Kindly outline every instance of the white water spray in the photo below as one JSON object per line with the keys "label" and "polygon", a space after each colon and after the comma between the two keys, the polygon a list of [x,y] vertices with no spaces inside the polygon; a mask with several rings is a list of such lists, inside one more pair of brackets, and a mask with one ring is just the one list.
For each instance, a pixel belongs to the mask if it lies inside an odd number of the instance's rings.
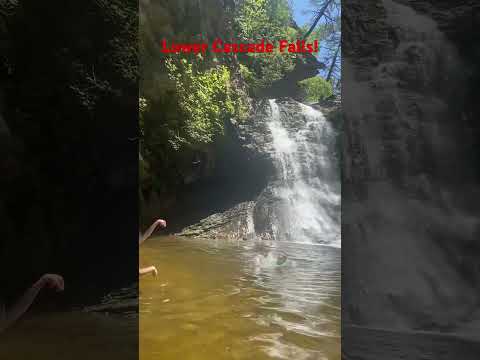
{"label": "white water spray", "polygon": [[288,126],[288,121],[294,121],[281,115],[279,106],[274,99],[270,99],[271,115],[268,124],[273,140],[273,150],[272,154],[277,170],[277,178],[273,189],[275,197],[280,200],[279,204],[275,209],[275,216],[272,220],[272,227],[276,240],[300,243],[319,244],[340,247],[340,184],[339,167],[333,155],[335,151],[335,132],[322,113],[309,106],[299,104],[302,117],[304,121],[300,126]]}

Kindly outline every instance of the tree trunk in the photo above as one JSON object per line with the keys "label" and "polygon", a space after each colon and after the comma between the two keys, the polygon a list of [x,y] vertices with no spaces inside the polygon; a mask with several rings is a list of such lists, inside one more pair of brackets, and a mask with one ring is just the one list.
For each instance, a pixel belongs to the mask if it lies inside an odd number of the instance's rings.
{"label": "tree trunk", "polygon": [[333,58],[332,61],[326,80],[326,81],[330,81],[333,73],[334,68],[336,63],[340,48],[340,43],[337,48]]}
{"label": "tree trunk", "polygon": [[303,38],[305,40],[311,33],[315,28],[321,18],[325,13],[328,7],[332,2],[334,0],[327,0],[315,18],[314,22],[313,23]]}

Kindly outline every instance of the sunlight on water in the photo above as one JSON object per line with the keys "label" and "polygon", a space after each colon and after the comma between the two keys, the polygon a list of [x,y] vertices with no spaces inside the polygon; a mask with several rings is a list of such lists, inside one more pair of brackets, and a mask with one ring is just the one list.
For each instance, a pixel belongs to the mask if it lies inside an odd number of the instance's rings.
{"label": "sunlight on water", "polygon": [[161,237],[151,239],[142,246],[140,252],[141,266],[156,265],[159,272],[158,278],[147,276],[142,278],[140,284],[140,356],[142,360],[177,360],[243,359],[247,360],[278,359],[307,360],[328,359],[335,360],[340,358],[340,250],[330,247],[283,243],[271,247],[258,242],[230,243],[207,240],[192,240],[175,237]]}

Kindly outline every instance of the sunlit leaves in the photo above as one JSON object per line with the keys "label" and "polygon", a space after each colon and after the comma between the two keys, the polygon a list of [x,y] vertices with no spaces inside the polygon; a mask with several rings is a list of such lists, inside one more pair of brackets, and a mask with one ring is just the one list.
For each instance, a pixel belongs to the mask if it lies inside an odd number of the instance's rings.
{"label": "sunlit leaves", "polygon": [[231,77],[229,69],[224,65],[219,65],[204,71],[195,71],[193,64],[184,59],[178,62],[168,58],[166,63],[169,73],[169,77],[175,84],[179,108],[182,110],[182,115],[185,117],[181,128],[181,134],[170,141],[174,147],[178,147],[183,143],[211,143],[216,136],[223,133],[224,119],[228,117],[242,117],[242,101],[231,84]]}
{"label": "sunlit leaves", "polygon": [[[298,33],[297,30],[291,27],[291,10],[286,0],[245,0],[238,9],[235,17],[236,35],[240,42],[258,42],[264,39],[277,44],[279,40],[288,40],[292,42],[296,41]],[[248,68],[248,73],[243,69],[243,73],[248,75],[246,79],[253,93],[260,89],[267,87],[273,82],[284,77],[285,74],[294,68],[295,60],[297,55],[294,53],[279,53],[277,46],[273,53],[251,53],[240,55],[239,59],[242,65]]]}
{"label": "sunlit leaves", "polygon": [[319,76],[306,79],[299,82],[299,84],[304,91],[305,95],[305,101],[312,102],[317,102],[321,100],[325,99],[331,96],[333,92],[332,84]]}

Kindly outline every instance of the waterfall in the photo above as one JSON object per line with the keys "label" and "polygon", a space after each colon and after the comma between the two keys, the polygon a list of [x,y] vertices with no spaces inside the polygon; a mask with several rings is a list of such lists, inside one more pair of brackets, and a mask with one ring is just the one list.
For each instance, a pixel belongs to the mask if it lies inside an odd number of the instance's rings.
{"label": "waterfall", "polygon": [[271,221],[273,235],[277,241],[288,241],[298,243],[321,244],[340,248],[340,173],[338,161],[335,157],[336,139],[335,131],[321,112],[309,106],[299,103],[299,111],[298,118],[289,118],[280,111],[282,106],[272,98],[269,102],[270,108],[270,115],[267,120],[272,139],[272,157],[275,163],[276,173],[276,178],[272,185],[273,194],[277,202],[273,209],[273,215]]}

